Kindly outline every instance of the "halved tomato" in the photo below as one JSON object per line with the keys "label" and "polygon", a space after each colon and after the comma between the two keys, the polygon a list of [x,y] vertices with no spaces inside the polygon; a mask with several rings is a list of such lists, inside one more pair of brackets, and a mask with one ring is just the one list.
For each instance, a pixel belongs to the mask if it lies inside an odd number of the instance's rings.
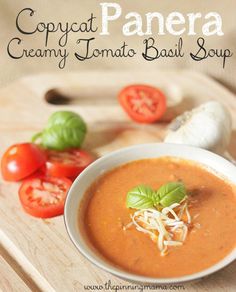
{"label": "halved tomato", "polygon": [[47,168],[46,172],[48,176],[61,177],[65,177],[69,178],[73,180],[94,160],[93,156],[89,153],[83,150],[77,149],[69,149],[71,150],[63,151],[56,151],[50,150],[46,151],[47,157],[46,168]]}
{"label": "halved tomato", "polygon": [[21,186],[19,190],[19,198],[22,205],[25,211],[29,214],[35,217],[46,218],[54,217],[60,215],[64,214],[64,205],[67,193],[72,183],[69,179],[65,178],[41,177],[37,177],[39,178],[34,178],[23,181]]}
{"label": "halved tomato", "polygon": [[18,181],[30,175],[36,171],[43,166],[46,162],[46,156],[43,150],[36,145],[32,143],[24,143],[20,144],[16,144],[8,148],[4,154],[1,161],[1,167],[2,175],[5,180],[12,181]]}
{"label": "halved tomato", "polygon": [[118,98],[121,105],[128,115],[135,121],[141,123],[152,123],[159,120],[164,114],[166,110],[166,98],[164,94],[158,89],[154,87],[146,85],[131,85],[124,88],[119,94]]}
{"label": "halved tomato", "polygon": [[46,174],[46,164],[43,165],[43,166],[38,169],[33,173],[26,177],[25,179],[31,179],[45,176]]}

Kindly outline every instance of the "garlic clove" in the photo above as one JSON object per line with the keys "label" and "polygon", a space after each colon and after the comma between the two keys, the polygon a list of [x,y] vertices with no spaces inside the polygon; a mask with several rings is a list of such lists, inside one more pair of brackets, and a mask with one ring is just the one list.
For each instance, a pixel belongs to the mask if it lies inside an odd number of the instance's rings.
{"label": "garlic clove", "polygon": [[226,149],[229,143],[232,129],[232,121],[231,116],[228,110],[220,102],[216,101],[210,101],[199,106],[191,111],[186,112],[180,116],[175,119],[170,125],[168,132],[165,138],[164,142],[190,145],[206,149],[213,151],[217,153],[223,153]]}

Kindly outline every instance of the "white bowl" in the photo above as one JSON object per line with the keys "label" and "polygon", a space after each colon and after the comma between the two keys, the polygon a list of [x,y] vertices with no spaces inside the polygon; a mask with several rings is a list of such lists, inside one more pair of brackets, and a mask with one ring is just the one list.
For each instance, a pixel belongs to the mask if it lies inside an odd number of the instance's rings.
{"label": "white bowl", "polygon": [[84,170],[77,178],[69,191],[65,205],[65,214],[64,216],[66,228],[72,241],[79,251],[89,260],[94,264],[104,270],[124,279],[137,282],[157,284],[178,283],[195,280],[204,277],[221,269],[236,259],[236,248],[222,260],[209,268],[197,273],[179,277],[171,278],[156,278],[136,275],[115,267],[100,256],[91,247],[78,226],[78,218],[79,206],[83,197],[85,192],[95,179],[104,172],[127,162],[147,158],[155,158],[163,156],[172,156],[194,161],[205,166],[214,172],[219,174],[231,182],[236,185],[236,167],[231,163],[220,156],[208,151],[198,148],[183,145],[160,143],[154,143],[152,144],[146,144],[128,147],[111,153],[97,160]]}

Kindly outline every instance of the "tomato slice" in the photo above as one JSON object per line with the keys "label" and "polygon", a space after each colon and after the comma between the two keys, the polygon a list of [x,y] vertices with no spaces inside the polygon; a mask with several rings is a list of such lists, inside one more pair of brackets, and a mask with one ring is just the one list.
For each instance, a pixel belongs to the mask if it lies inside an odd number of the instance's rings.
{"label": "tomato slice", "polygon": [[119,94],[118,98],[121,105],[128,115],[135,121],[141,123],[152,123],[159,120],[162,117],[166,110],[166,98],[164,94],[158,89],[154,87],[146,85],[131,85],[124,88]]}
{"label": "tomato slice", "polygon": [[4,154],[1,161],[1,167],[2,175],[5,180],[12,181],[18,181],[32,174],[46,163],[46,156],[43,150],[36,145],[32,143],[24,143],[20,144],[16,144],[8,148]]}
{"label": "tomato slice", "polygon": [[73,180],[94,160],[93,156],[87,152],[83,150],[77,149],[69,149],[71,150],[63,151],[57,151],[49,150],[45,153],[47,153],[47,162],[46,164],[47,172],[46,172],[48,176],[61,177],[65,177],[69,178]]}
{"label": "tomato slice", "polygon": [[64,214],[64,205],[67,193],[72,183],[69,179],[66,178],[40,177],[38,178],[34,178],[23,181],[21,186],[19,190],[19,198],[23,208],[29,214],[35,217],[46,218],[54,217],[60,215]]}

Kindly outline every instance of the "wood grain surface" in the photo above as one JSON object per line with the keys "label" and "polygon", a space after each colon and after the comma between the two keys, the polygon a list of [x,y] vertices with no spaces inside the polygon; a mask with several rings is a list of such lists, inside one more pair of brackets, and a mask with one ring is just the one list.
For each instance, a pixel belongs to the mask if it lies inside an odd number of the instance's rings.
{"label": "wood grain surface", "polygon": [[[236,98],[227,90],[218,84],[204,76],[190,71],[172,71],[133,73],[135,72],[123,72],[105,73],[97,71],[88,73],[82,73],[44,74],[26,77],[0,90],[0,157],[8,146],[18,142],[29,141],[33,133],[41,130],[52,112],[64,109],[72,110],[81,114],[87,122],[89,129],[85,147],[100,156],[119,148],[134,144],[162,141],[170,119],[181,112],[210,99],[217,99],[222,101],[232,113],[234,129],[229,151],[236,158]],[[0,290],[7,291],[85,291],[86,285],[103,285],[110,280],[113,285],[132,285],[100,270],[87,261],[75,248],[68,238],[62,216],[48,220],[34,219],[23,212],[19,203],[17,194],[18,184],[4,182],[1,178],[0,185],[0,249],[1,253],[0,272]],[[121,87],[130,83],[148,83],[162,88],[168,95],[169,110],[162,122],[151,126],[138,125],[131,122],[123,112],[117,102],[116,96]],[[185,290],[190,291],[235,291],[236,283],[236,262],[221,271],[197,282],[184,284]],[[170,285],[164,290],[171,291]],[[138,288],[132,291],[140,291]]]}

